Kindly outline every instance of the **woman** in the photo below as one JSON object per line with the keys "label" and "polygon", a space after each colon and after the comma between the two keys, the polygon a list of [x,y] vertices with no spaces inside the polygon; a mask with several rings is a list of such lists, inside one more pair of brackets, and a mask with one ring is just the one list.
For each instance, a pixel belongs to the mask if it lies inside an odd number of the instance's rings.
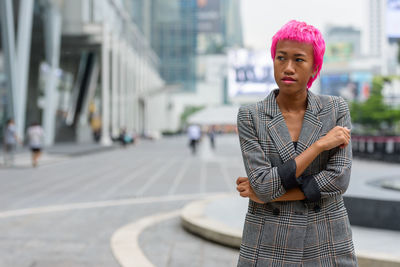
{"label": "woman", "polygon": [[303,22],[290,21],[274,35],[271,50],[274,67],[275,80],[279,88],[270,93],[264,100],[255,104],[241,107],[238,114],[238,130],[243,159],[248,178],[240,176],[237,180],[237,189],[242,197],[249,197],[250,200],[245,222],[238,266],[358,266],[354,252],[351,229],[342,196],[349,184],[352,159],[350,136],[351,121],[347,103],[340,97],[315,95],[308,90],[319,74],[322,66],[325,43],[319,30]]}
{"label": "woman", "polygon": [[19,143],[20,142],[18,137],[16,133],[16,127],[13,119],[11,118],[7,120],[5,129],[4,134],[3,144],[4,146],[4,162],[5,166],[10,166],[11,168],[14,164],[14,155],[17,143]]}
{"label": "woman", "polygon": [[44,131],[40,124],[36,122],[33,122],[29,128],[28,127],[27,133],[29,141],[29,144],[32,155],[32,165],[33,167],[37,167],[39,158],[41,156],[42,148],[42,143],[44,135]]}

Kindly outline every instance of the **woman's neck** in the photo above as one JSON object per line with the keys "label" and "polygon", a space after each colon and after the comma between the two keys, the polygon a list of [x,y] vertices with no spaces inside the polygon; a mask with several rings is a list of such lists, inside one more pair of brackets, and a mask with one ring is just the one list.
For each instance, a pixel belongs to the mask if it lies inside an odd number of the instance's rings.
{"label": "woman's neck", "polygon": [[281,92],[276,96],[276,100],[278,105],[282,113],[288,112],[292,113],[293,112],[301,112],[306,110],[307,104],[307,91],[303,91],[296,94],[292,94],[288,95]]}

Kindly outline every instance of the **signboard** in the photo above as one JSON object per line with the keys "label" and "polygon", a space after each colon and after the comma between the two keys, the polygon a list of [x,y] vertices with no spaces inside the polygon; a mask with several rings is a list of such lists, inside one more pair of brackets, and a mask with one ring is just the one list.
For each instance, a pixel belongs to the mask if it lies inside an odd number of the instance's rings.
{"label": "signboard", "polygon": [[236,49],[228,51],[228,93],[230,98],[232,98],[243,95],[267,95],[272,90],[278,87],[275,82],[273,70],[273,62],[267,50],[258,51],[254,51],[243,49]]}
{"label": "signboard", "polygon": [[369,96],[372,80],[372,74],[368,72],[355,72],[351,73],[347,73],[327,74],[321,75],[321,94],[328,95],[341,96],[346,99],[351,101],[356,100],[361,101],[365,101]]}
{"label": "signboard", "polygon": [[221,25],[220,4],[220,0],[197,0],[197,29],[199,33],[221,33]]}
{"label": "signboard", "polygon": [[324,61],[327,62],[345,62],[350,60],[354,55],[354,51],[353,44],[352,44],[348,42],[331,42],[326,45],[326,49],[324,57]]}
{"label": "signboard", "polygon": [[388,38],[399,39],[400,39],[400,0],[387,0],[386,20],[387,36]]}

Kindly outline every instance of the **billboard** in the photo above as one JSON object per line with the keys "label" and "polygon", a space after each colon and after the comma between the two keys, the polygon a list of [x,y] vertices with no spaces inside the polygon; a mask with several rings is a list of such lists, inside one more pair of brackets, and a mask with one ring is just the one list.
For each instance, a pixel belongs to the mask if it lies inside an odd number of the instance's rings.
{"label": "billboard", "polygon": [[354,57],[354,48],[352,43],[348,42],[331,42],[326,45],[326,50],[324,56],[324,62],[344,62],[348,61],[352,58]]}
{"label": "billboard", "polygon": [[228,93],[230,98],[246,95],[262,95],[266,96],[269,92],[278,87],[275,82],[273,70],[273,64],[272,60],[267,52],[267,50],[255,51],[244,49],[236,49],[228,51]]}
{"label": "billboard", "polygon": [[221,28],[221,22],[220,8],[221,10],[220,3],[221,0],[197,0],[197,29],[199,33],[220,33],[222,29]]}
{"label": "billboard", "polygon": [[387,37],[393,39],[400,39],[400,0],[387,0],[386,21]]}
{"label": "billboard", "polygon": [[328,95],[341,96],[346,99],[351,101],[356,100],[361,101],[365,101],[369,96],[372,80],[372,75],[370,72],[366,72],[358,71],[360,72],[345,73],[325,74],[321,75],[321,94]]}

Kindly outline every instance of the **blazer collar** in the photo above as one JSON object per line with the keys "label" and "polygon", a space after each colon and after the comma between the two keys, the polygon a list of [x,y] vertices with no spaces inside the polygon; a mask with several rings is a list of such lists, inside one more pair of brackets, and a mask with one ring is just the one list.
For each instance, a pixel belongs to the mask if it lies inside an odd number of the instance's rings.
{"label": "blazer collar", "polygon": [[[276,101],[276,97],[279,93],[279,89],[274,89],[263,101],[263,107],[266,115],[273,117],[277,114],[281,112],[278,105]],[[322,108],[322,105],[320,100],[318,96],[317,96],[309,90],[308,89],[307,96],[307,110],[310,110],[310,112],[316,115],[319,113]]]}
{"label": "blazer collar", "polygon": [[267,129],[283,162],[293,158],[300,154],[312,144],[319,139],[319,133],[322,128],[322,124],[319,119],[318,114],[322,108],[322,105],[318,97],[308,90],[307,96],[307,108],[304,117],[302,127],[297,146],[297,150],[295,151],[293,143],[283,116],[276,101],[276,96],[280,89],[276,89],[269,94],[263,101],[265,114],[272,117],[267,124]]}

